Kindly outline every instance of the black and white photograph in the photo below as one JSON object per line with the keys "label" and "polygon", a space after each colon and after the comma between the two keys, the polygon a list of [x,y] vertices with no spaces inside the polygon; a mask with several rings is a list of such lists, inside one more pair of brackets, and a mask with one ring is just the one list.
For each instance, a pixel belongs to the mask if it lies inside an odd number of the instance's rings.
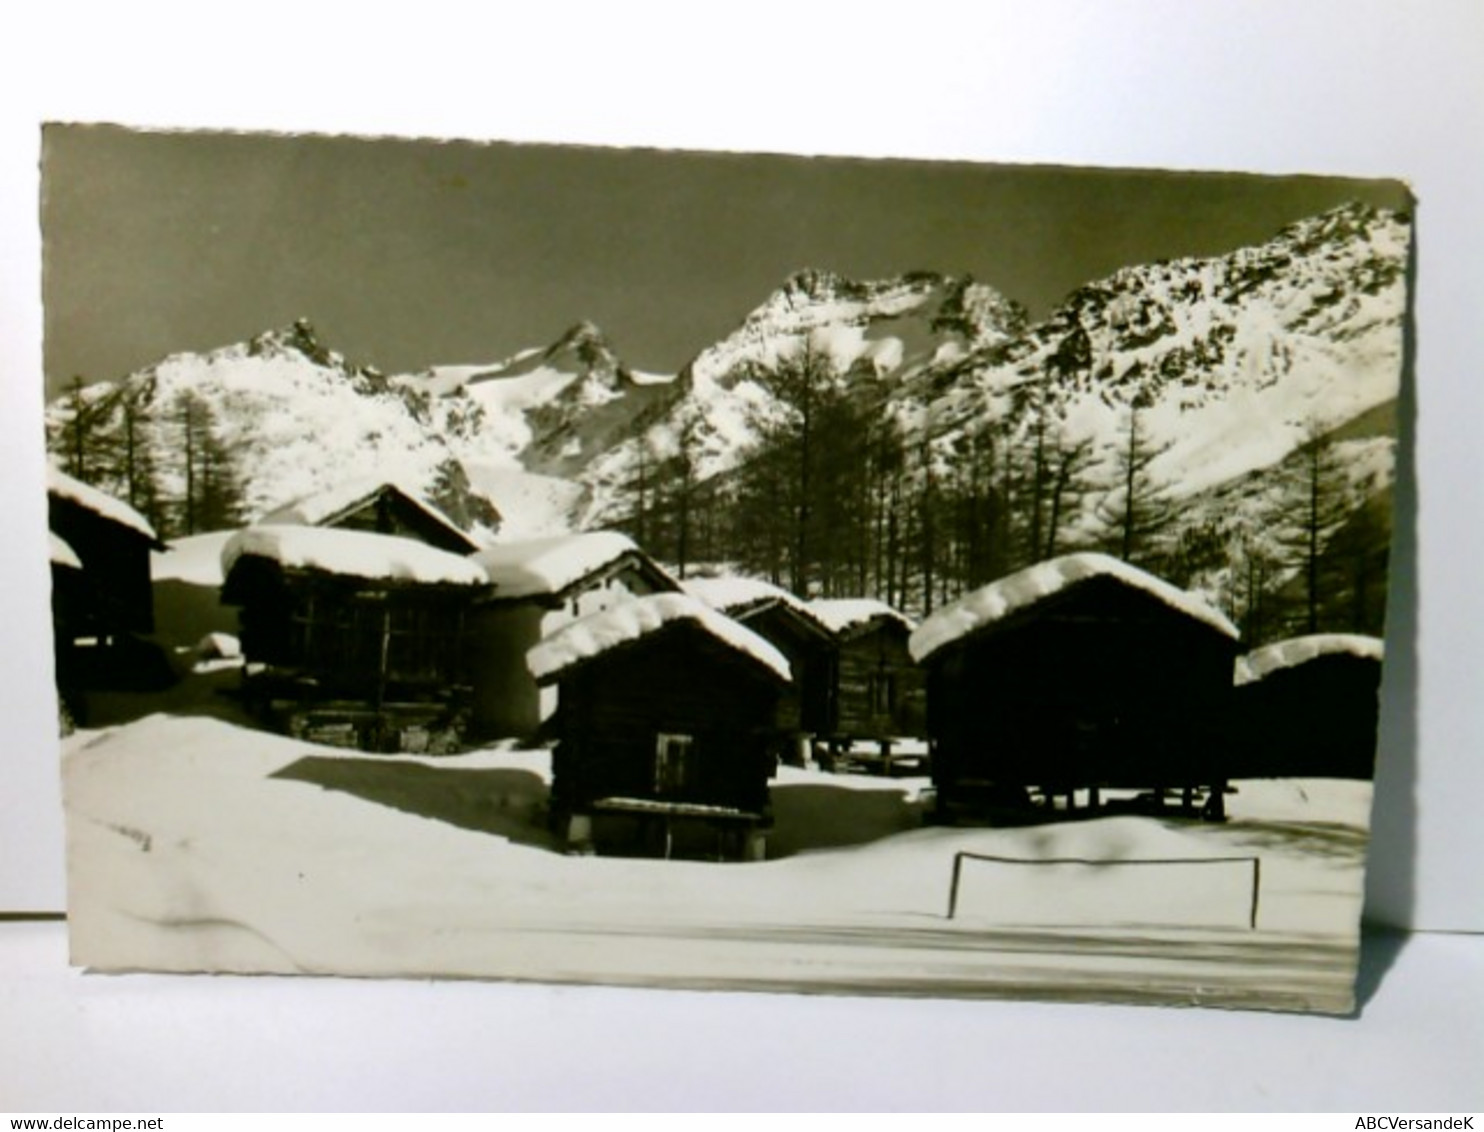
{"label": "black and white photograph", "polygon": [[1401,180],[1096,168],[49,124],[41,151],[47,505],[72,963],[97,970],[454,978],[826,994],[1178,1004],[1342,1014],[1354,1009],[1385,638],[1400,393],[1410,359],[1413,195]]}

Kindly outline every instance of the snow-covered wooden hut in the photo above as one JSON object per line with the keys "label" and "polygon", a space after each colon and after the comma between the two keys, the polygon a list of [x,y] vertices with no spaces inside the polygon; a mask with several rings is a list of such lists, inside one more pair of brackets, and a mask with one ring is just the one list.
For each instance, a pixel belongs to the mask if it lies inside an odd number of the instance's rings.
{"label": "snow-covered wooden hut", "polygon": [[529,650],[528,665],[538,682],[559,687],[551,801],[553,821],[574,848],[601,846],[632,832],[651,850],[669,855],[673,848],[725,857],[762,858],[770,814],[768,782],[775,768],[769,742],[777,697],[791,679],[788,658],[755,633],[684,593],[637,597],[572,622]]}
{"label": "snow-covered wooden hut", "polygon": [[83,680],[75,653],[75,642],[86,624],[92,603],[86,576],[79,558],[63,539],[51,532],[49,540],[55,683],[64,720],[76,721],[85,715],[84,702],[81,695]]}
{"label": "snow-covered wooden hut", "polygon": [[107,688],[139,690],[164,688],[176,679],[165,654],[153,641],[141,640],[156,629],[150,552],[165,548],[149,523],[129,505],[53,467],[48,469],[48,503],[53,591],[52,605],[56,685],[66,708],[76,719],[85,716],[84,690]]}
{"label": "snow-covered wooden hut", "polygon": [[592,532],[497,543],[483,548],[473,558],[491,585],[471,617],[471,669],[474,686],[473,726],[481,737],[532,737],[555,708],[556,696],[552,690],[541,692],[526,665],[526,652],[551,632],[585,614],[596,612],[636,596],[679,590],[679,583],[626,536],[615,532]]}
{"label": "snow-covered wooden hut", "polygon": [[465,729],[470,689],[466,639],[468,616],[476,596],[489,588],[485,573],[474,561],[411,539],[352,530],[270,525],[249,528],[232,535],[222,550],[223,603],[239,607],[241,647],[247,666],[245,691],[250,703],[288,733],[318,742],[377,751],[436,751],[457,749]]}
{"label": "snow-covered wooden hut", "polygon": [[1228,767],[1227,744],[1238,631],[1224,616],[1193,595],[1113,557],[1084,552],[1046,561],[977,590],[928,617],[909,639],[912,653],[927,670],[927,717],[939,816],[949,819],[1021,803],[1036,789],[1048,800],[1086,788],[1094,805],[1103,787],[1149,790],[1157,800],[1174,789],[1188,808],[1205,792],[1213,816],[1219,815]]}
{"label": "snow-covered wooden hut", "polygon": [[834,720],[834,633],[804,600],[783,588],[755,578],[727,577],[687,579],[684,590],[704,603],[753,630],[784,654],[790,664],[794,681],[780,697],[775,720],[776,737],[781,757],[794,758],[811,741],[831,734]]}
{"label": "snow-covered wooden hut", "polygon": [[1248,653],[1236,660],[1234,702],[1235,710],[1234,777],[1322,777],[1370,779],[1374,772],[1379,714],[1379,693],[1384,645],[1377,637],[1346,634],[1317,634],[1276,642]]}
{"label": "snow-covered wooden hut", "polygon": [[905,614],[876,599],[856,598],[850,599],[818,599],[810,603],[811,612],[830,629],[834,641],[831,662],[830,721],[825,733],[836,752],[863,741],[876,745],[889,763],[895,741],[923,738],[926,733],[926,700],[924,675],[907,648],[914,624]]}
{"label": "snow-covered wooden hut", "polygon": [[52,579],[52,599],[54,622],[69,625],[78,623],[85,615],[87,600],[86,582],[81,560],[67,543],[54,532],[49,532],[49,557]]}
{"label": "snow-covered wooden hut", "polygon": [[259,519],[259,525],[295,525],[364,531],[414,539],[453,554],[467,555],[480,549],[480,545],[438,508],[418,494],[394,483],[376,480],[358,479],[307,495],[275,509]]}
{"label": "snow-covered wooden hut", "polygon": [[66,548],[86,579],[87,600],[78,606],[66,629],[75,637],[90,636],[105,639],[128,633],[151,634],[154,624],[150,551],[165,548],[150,524],[131,506],[53,467],[47,470],[49,530]]}

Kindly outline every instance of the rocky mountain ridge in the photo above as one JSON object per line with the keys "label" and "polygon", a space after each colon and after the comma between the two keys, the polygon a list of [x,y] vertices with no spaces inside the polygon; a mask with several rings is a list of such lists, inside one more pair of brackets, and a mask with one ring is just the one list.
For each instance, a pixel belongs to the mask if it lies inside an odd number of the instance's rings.
{"label": "rocky mountain ridge", "polygon": [[[683,453],[688,475],[701,482],[729,475],[797,410],[779,395],[778,375],[805,352],[819,360],[830,384],[899,431],[907,445],[946,467],[991,424],[1009,445],[1054,440],[1088,450],[1092,474],[1111,475],[1120,438],[1134,413],[1152,454],[1147,472],[1175,499],[1228,499],[1232,485],[1281,467],[1306,441],[1394,400],[1401,363],[1409,218],[1352,204],[1289,226],[1266,243],[1220,256],[1131,266],[1080,287],[1034,325],[1015,302],[976,280],[923,271],[861,282],[824,270],[800,270],[674,375],[635,371],[598,326],[580,321],[556,342],[485,365],[438,366],[394,376],[348,362],[303,322],[207,353],[175,355],[122,380],[72,389],[47,408],[48,443],[64,461],[80,456],[84,477],[154,513],[163,530],[179,530],[182,495],[207,451],[213,476],[233,478],[234,509],[218,518],[238,522],[349,476],[384,475],[424,492],[469,528],[494,534],[493,512],[474,484],[516,485],[521,495],[564,500],[537,525],[599,525],[623,519],[647,467]],[[1371,495],[1389,483],[1391,439],[1372,436],[1352,452]],[[567,480],[572,492],[546,490]]]}

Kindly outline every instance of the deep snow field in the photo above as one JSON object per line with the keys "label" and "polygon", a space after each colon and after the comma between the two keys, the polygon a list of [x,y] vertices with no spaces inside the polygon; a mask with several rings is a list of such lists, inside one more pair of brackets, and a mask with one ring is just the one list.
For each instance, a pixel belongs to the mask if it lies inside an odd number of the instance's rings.
{"label": "deep snow field", "polygon": [[[309,744],[253,729],[216,690],[236,683],[231,661],[207,662],[165,697],[99,697],[89,726],[63,740],[73,962],[98,969],[432,976],[824,992],[1148,1001],[1345,1012],[1352,1007],[1370,800],[1369,783],[1321,780],[1241,781],[1221,825],[1122,814],[1016,828],[922,826],[926,779],[890,779],[784,767],[772,784],[775,824],[764,863],[739,863],[564,855],[544,827],[549,751],[496,747],[452,757],[375,756]],[[946,914],[956,852],[1029,859],[1261,858],[1257,927],[1250,927],[1251,861],[1129,867],[965,862],[955,917]]]}

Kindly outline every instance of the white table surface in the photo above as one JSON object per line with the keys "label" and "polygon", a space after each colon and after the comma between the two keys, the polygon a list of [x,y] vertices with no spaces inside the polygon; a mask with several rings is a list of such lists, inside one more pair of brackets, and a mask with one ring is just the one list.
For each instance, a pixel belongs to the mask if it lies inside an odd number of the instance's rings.
{"label": "white table surface", "polygon": [[162,1111],[679,1109],[1166,1110],[1326,1110],[1380,1113],[1460,1112],[1484,1108],[1484,936],[1447,934],[1368,937],[1359,1016],[1347,1019],[1192,1009],[641,991],[487,983],[90,974],[67,967],[64,923],[0,921],[0,1111],[153,1113]]}

